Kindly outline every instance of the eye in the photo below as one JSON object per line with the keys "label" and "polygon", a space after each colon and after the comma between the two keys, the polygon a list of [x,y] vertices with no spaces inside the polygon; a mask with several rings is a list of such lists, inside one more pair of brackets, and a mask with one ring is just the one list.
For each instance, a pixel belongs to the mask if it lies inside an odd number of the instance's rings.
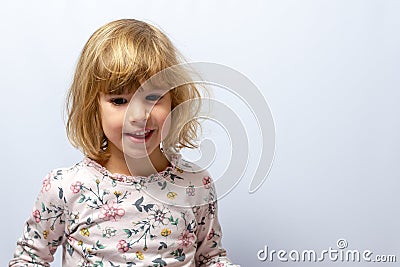
{"label": "eye", "polygon": [[115,105],[119,106],[120,105],[126,104],[128,101],[127,99],[123,98],[113,98],[109,101]]}
{"label": "eye", "polygon": [[146,98],[147,101],[157,101],[161,99],[162,97],[161,95],[155,94],[150,94],[152,95],[147,95]]}

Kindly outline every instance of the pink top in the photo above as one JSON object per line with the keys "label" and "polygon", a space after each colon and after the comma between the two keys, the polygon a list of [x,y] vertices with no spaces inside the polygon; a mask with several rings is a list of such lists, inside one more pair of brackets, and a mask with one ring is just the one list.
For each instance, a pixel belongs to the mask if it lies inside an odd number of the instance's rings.
{"label": "pink top", "polygon": [[18,241],[14,257],[8,266],[48,266],[58,246],[63,246],[63,266],[218,266],[234,266],[226,256],[226,252],[221,245],[221,228],[218,221],[215,189],[207,171],[195,171],[196,165],[182,160],[179,155],[172,158],[172,166],[162,172],[146,177],[134,177],[111,173],[96,162],[87,158],[70,168],[56,169],[46,176],[31,215],[25,224],[23,236]]}

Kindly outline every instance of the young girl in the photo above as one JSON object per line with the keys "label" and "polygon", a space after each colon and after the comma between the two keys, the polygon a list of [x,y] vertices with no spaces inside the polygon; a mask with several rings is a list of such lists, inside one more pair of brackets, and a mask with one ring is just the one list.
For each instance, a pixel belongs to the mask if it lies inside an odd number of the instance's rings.
{"label": "young girl", "polygon": [[174,71],[172,75],[164,75],[155,81],[145,82],[155,74],[180,63],[180,56],[168,38],[158,29],[144,22],[131,19],[113,21],[99,29],[90,37],[82,52],[68,96],[67,105],[68,116],[67,129],[68,136],[73,145],[82,150],[85,155],[84,159],[72,167],[53,170],[46,176],[31,215],[25,225],[23,236],[18,241],[14,257],[8,266],[48,266],[58,246],[63,246],[63,266],[234,266],[226,256],[226,252],[221,246],[221,229],[218,221],[215,190],[207,171],[196,171],[197,166],[181,159],[179,149],[183,147],[193,148],[198,124],[194,119],[198,110],[195,104],[185,105],[176,112],[172,110],[187,101],[199,98],[200,94],[192,83],[169,88],[176,77],[185,77],[185,72]]}

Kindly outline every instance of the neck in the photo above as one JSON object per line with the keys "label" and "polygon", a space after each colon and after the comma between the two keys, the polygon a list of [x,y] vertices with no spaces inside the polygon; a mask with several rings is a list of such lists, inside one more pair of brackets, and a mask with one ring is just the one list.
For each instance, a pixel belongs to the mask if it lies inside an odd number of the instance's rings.
{"label": "neck", "polygon": [[[122,153],[120,154],[112,153],[112,156],[102,165],[108,170],[112,173],[117,173],[134,176],[148,176],[157,172],[160,172],[166,169],[169,165],[169,161],[162,152],[161,149],[155,149],[148,157],[138,158],[133,158],[126,156],[126,159]],[[127,162],[130,164],[128,168]]]}
{"label": "neck", "polygon": [[129,165],[130,169],[130,172],[132,176],[148,176],[157,172],[163,171],[164,170],[170,165],[168,160],[159,148],[150,154],[149,157],[139,158],[133,158],[127,157],[127,161]]}

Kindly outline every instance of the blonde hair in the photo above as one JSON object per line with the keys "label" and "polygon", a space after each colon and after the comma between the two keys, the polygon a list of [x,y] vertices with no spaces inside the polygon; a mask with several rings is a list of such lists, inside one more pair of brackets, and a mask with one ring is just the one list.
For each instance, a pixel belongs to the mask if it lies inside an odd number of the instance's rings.
{"label": "blonde hair", "polygon": [[[107,161],[110,155],[107,149],[102,149],[106,140],[102,127],[99,109],[99,93],[116,94],[135,91],[141,83],[162,70],[184,62],[183,58],[165,34],[155,27],[147,23],[132,19],[123,19],[108,23],[94,32],[85,45],[78,61],[73,81],[67,96],[66,107],[68,118],[66,125],[67,135],[71,143],[88,157],[101,162]],[[200,106],[196,100],[192,105],[187,105],[172,114],[171,123],[171,130],[163,142],[163,149],[177,151],[184,147],[192,148],[196,147],[195,141],[199,124],[196,119]],[[200,94],[196,86],[192,83],[186,83],[170,90],[172,102],[171,110],[186,101],[200,98]],[[181,80],[188,80],[186,73],[182,71],[173,75]],[[175,83],[169,78],[169,82]]]}

